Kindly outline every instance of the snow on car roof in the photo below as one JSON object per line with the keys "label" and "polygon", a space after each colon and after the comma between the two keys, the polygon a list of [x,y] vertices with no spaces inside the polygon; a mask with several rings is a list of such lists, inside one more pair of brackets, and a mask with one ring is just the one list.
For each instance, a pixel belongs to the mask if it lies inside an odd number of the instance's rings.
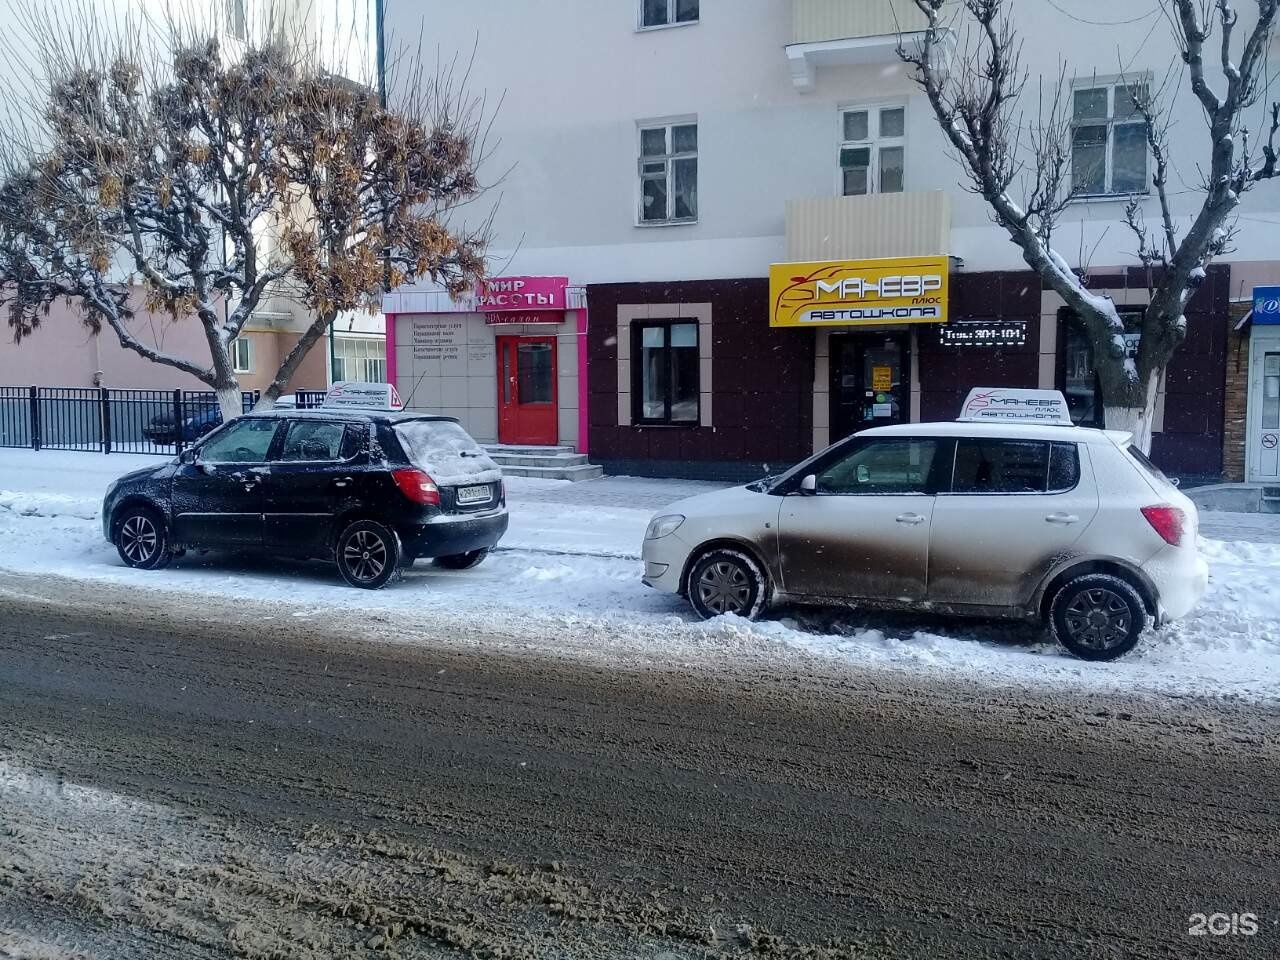
{"label": "snow on car roof", "polygon": [[1069,441],[1079,443],[1104,443],[1117,444],[1127,441],[1128,435],[1113,431],[1059,424],[1034,424],[992,421],[988,422],[976,421],[957,422],[945,421],[875,427],[860,431],[856,436],[929,436],[952,437],[994,437],[1010,439]]}
{"label": "snow on car roof", "polygon": [[283,407],[270,410],[244,414],[248,417],[331,420],[365,419],[394,424],[417,420],[459,422],[455,417],[423,413],[355,408],[316,408],[299,410],[293,407]]}

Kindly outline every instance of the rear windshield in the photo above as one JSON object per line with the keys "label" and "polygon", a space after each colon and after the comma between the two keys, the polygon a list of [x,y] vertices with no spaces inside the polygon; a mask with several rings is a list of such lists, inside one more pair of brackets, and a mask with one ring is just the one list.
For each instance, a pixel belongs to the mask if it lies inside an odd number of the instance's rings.
{"label": "rear windshield", "polygon": [[1172,482],[1139,448],[1131,444],[1128,448],[1128,453],[1152,476],[1165,484],[1172,484]]}
{"label": "rear windshield", "polygon": [[438,485],[450,486],[459,484],[495,482],[501,478],[501,471],[465,430],[455,422],[420,420],[396,424],[393,428],[409,461],[415,466],[427,472]]}

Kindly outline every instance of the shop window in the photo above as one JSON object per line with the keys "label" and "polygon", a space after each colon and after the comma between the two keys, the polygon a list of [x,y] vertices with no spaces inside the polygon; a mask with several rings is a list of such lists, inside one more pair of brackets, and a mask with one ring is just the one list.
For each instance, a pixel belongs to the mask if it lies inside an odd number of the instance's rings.
{"label": "shop window", "polygon": [[1122,196],[1148,192],[1146,127],[1144,119],[1135,106],[1135,98],[1147,97],[1147,84],[1116,84],[1079,87],[1073,90],[1072,115],[1072,191],[1077,196]]}
{"label": "shop window", "polygon": [[633,422],[647,424],[697,425],[699,421],[699,327],[697,322],[675,320],[640,321],[632,325],[632,374]]}
{"label": "shop window", "polygon": [[[1082,321],[1072,311],[1064,310],[1060,312],[1060,342],[1058,387],[1065,395],[1073,423],[1082,426],[1101,428],[1105,425],[1100,386],[1093,360],[1092,346]],[[1136,358],[1141,337],[1140,332],[1143,313],[1139,310],[1119,310],[1125,326],[1126,356]]]}
{"label": "shop window", "polygon": [[699,0],[640,0],[640,25],[642,29],[697,23],[700,15]]}
{"label": "shop window", "polygon": [[252,373],[252,341],[247,337],[239,337],[231,343],[231,356],[234,373]]}
{"label": "shop window", "polygon": [[846,109],[841,112],[841,143],[839,153],[842,195],[847,196],[903,192],[905,179],[905,105],[884,105]]}
{"label": "shop window", "polygon": [[366,382],[379,383],[386,382],[386,352],[385,339],[378,337],[367,338],[334,336],[332,343],[332,382]]}
{"label": "shop window", "polygon": [[1266,353],[1264,357],[1263,370],[1263,401],[1261,415],[1261,425],[1264,430],[1274,430],[1280,428],[1280,353]]}
{"label": "shop window", "polygon": [[698,155],[698,127],[695,121],[641,126],[639,133],[640,222],[646,224],[681,223],[695,222],[697,217]]}

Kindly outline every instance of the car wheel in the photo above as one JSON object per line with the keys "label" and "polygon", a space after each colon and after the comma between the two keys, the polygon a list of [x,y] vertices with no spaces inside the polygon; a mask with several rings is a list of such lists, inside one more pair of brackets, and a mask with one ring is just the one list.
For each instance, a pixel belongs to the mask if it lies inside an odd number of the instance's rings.
{"label": "car wheel", "polygon": [[166,525],[156,512],[146,507],[130,507],[119,517],[116,527],[115,544],[121,560],[130,567],[148,570],[156,570],[167,566],[173,558],[173,552],[169,544]]}
{"label": "car wheel", "polygon": [[1111,661],[1133,649],[1150,620],[1142,599],[1134,587],[1122,578],[1104,574],[1089,574],[1080,576],[1064,584],[1053,597],[1049,613],[1049,625],[1057,640],[1073,654],[1081,659],[1093,661]]}
{"label": "car wheel", "polygon": [[361,520],[349,524],[339,536],[336,548],[336,561],[341,574],[349,585],[366,589],[379,589],[386,585],[401,572],[401,545],[398,535],[388,527],[375,521]]}
{"label": "car wheel", "polygon": [[689,601],[698,615],[705,619],[728,613],[755,620],[764,610],[768,596],[768,582],[762,570],[753,558],[743,552],[730,549],[715,549],[700,557],[690,570],[687,591]]}
{"label": "car wheel", "polygon": [[477,566],[489,555],[490,549],[484,548],[455,555],[442,556],[434,558],[434,564],[441,568],[451,570],[467,570]]}

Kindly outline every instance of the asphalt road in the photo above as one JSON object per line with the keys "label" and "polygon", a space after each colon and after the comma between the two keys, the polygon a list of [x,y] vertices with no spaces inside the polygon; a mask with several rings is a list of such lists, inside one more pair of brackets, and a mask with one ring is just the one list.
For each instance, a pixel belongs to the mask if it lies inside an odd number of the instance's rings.
{"label": "asphalt road", "polygon": [[[1128,957],[1280,955],[1280,714],[1251,705],[1088,697],[916,681],[889,673],[715,674],[617,667],[487,652],[484,634],[420,636],[412,647],[360,639],[351,621],[264,623],[255,608],[207,603],[196,610],[104,588],[0,576],[0,956],[173,957],[481,956],[498,957]],[[1206,919],[1204,936],[1188,935],[1196,914],[1256,914],[1257,922]]]}

